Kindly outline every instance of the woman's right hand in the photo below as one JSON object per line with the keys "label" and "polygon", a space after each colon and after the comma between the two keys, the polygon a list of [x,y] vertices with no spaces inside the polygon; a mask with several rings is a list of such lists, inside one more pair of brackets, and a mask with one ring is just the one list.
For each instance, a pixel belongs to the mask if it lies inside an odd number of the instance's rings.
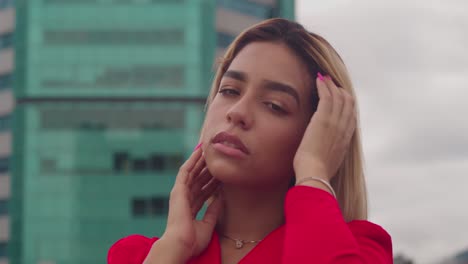
{"label": "woman's right hand", "polygon": [[[222,206],[221,195],[221,183],[210,174],[206,166],[205,160],[202,154],[201,148],[198,148],[180,168],[174,185],[170,194],[169,205],[169,210],[166,229],[161,239],[172,244],[176,252],[184,252],[182,258],[186,260],[198,255],[208,246]],[[211,201],[202,220],[197,220],[196,216],[206,200],[213,196],[214,197]]]}

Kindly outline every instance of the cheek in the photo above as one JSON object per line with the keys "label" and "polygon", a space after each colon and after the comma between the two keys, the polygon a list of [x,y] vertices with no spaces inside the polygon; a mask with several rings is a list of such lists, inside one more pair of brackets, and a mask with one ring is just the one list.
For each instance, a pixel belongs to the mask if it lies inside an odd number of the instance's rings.
{"label": "cheek", "polygon": [[218,127],[220,123],[221,124],[222,113],[221,109],[214,107],[216,106],[212,104],[206,113],[204,122],[203,127],[202,143],[203,142],[207,142],[210,138],[214,136],[213,133],[216,133],[217,125]]}
{"label": "cheek", "polygon": [[[276,159],[281,159],[289,161],[293,158],[302,139],[303,133],[303,127],[294,126],[294,124],[288,126],[284,124],[275,128],[271,128],[263,134],[268,136],[258,138],[263,140],[262,144],[269,147],[264,148],[266,152],[269,156],[274,155]],[[270,131],[276,131],[273,133]]]}
{"label": "cheek", "polygon": [[291,133],[289,130],[288,133],[284,136],[276,140],[277,144],[278,144],[277,148],[281,151],[283,155],[289,156],[294,155],[301,141],[302,137],[300,133]]}

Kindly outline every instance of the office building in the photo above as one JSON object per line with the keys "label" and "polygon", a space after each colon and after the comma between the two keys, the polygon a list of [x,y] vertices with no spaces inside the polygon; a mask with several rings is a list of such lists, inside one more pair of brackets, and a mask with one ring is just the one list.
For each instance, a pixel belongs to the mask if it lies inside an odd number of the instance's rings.
{"label": "office building", "polygon": [[10,229],[10,221],[11,187],[11,174],[10,165],[12,153],[12,113],[14,106],[13,86],[14,52],[13,41],[15,25],[15,11],[13,7],[13,1],[9,0],[0,0],[0,264],[5,264],[9,263],[8,252],[11,234]]}
{"label": "office building", "polygon": [[[205,100],[211,82],[214,57],[217,46],[219,12],[262,18],[281,13],[267,1],[230,1],[194,0],[16,0],[16,10],[14,91],[16,103],[13,125],[14,129],[10,213],[10,263],[77,264],[104,264],[108,247],[119,238],[134,233],[158,237],[164,230],[168,207],[168,196],[179,167],[192,151],[197,142],[202,119]],[[250,7],[264,8],[271,13],[247,13]],[[234,28],[225,27],[224,35],[235,34]]]}

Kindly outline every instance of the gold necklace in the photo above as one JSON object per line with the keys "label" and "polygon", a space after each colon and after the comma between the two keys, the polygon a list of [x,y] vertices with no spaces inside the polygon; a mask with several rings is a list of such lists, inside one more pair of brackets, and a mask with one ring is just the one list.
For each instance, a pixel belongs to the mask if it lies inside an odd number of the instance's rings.
{"label": "gold necklace", "polygon": [[236,248],[237,249],[241,249],[243,247],[245,243],[257,243],[261,241],[262,240],[256,240],[248,241],[239,239],[235,239],[225,235],[222,234],[220,235],[231,240],[235,242]]}

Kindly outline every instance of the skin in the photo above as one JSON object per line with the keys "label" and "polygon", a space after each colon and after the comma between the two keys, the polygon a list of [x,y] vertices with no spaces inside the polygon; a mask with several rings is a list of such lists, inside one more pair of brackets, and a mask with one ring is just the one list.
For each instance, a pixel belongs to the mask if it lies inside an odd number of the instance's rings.
{"label": "skin", "polygon": [[[201,148],[195,151],[181,168],[170,196],[169,216],[165,233],[153,247],[144,263],[157,263],[163,259],[172,263],[182,263],[202,252],[209,243],[214,229],[219,233],[246,240],[260,240],[284,223],[283,205],[289,181],[294,176],[299,180],[313,175],[330,182],[342,162],[355,128],[356,118],[353,98],[344,89],[336,87],[330,78],[311,80],[303,62],[283,43],[255,42],[244,47],[234,59],[220,83],[220,89],[207,112]],[[215,135],[222,131],[226,131],[237,136],[249,150],[249,154],[239,158],[231,157],[217,150],[211,142]],[[223,263],[236,263],[257,244],[245,244],[243,249],[237,250],[231,240],[220,239]],[[312,114],[310,105],[311,81],[316,81],[320,102],[316,113]],[[264,81],[281,83],[293,89],[297,97],[283,91],[268,89]],[[216,197],[211,203],[201,221],[194,219],[204,202],[214,193]],[[307,181],[302,184],[329,191],[321,182]]]}

